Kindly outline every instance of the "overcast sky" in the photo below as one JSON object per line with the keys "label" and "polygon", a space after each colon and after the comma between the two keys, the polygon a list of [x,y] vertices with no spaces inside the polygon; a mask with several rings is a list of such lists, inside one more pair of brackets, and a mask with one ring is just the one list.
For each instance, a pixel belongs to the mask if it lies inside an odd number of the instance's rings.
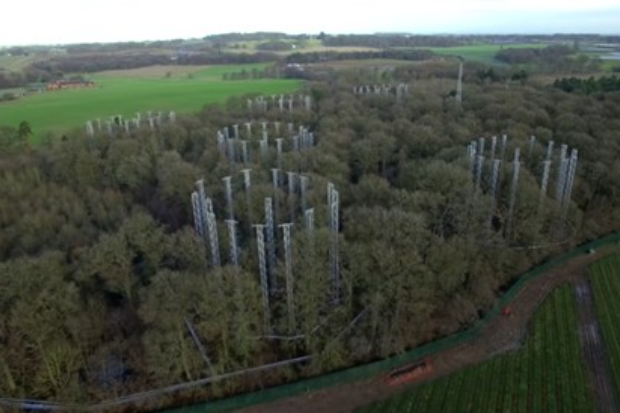
{"label": "overcast sky", "polygon": [[0,45],[47,44],[188,38],[202,37],[208,34],[231,32],[277,31],[291,33],[362,33],[385,32],[435,33],[589,33],[620,34],[620,0],[418,0],[382,0],[378,1],[348,0],[231,0],[171,0],[166,2],[149,0],[3,0],[0,9]]}

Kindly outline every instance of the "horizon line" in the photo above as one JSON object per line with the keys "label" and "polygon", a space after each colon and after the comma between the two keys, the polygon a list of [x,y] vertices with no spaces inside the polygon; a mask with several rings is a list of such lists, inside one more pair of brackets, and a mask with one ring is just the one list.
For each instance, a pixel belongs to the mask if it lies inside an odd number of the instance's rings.
{"label": "horizon line", "polygon": [[[620,36],[620,32],[614,33],[578,32],[555,32],[551,33],[537,32],[512,32],[508,33],[486,32],[431,32],[425,33],[421,32],[387,31],[373,32],[359,32],[323,33],[329,36],[349,35],[353,36],[376,35],[422,36],[438,37],[442,36],[449,37],[476,36],[495,36],[499,37],[520,36],[536,37],[571,36],[591,36],[610,37]],[[282,34],[288,36],[303,36],[316,37],[324,32],[312,33],[291,33],[275,31],[250,31],[246,32],[240,31],[207,34],[201,37],[191,37],[159,39],[126,40],[96,41],[53,43],[34,43],[12,44],[0,44],[0,49],[19,47],[54,47],[78,45],[98,45],[132,43],[144,43],[167,42],[180,41],[203,40],[208,37],[235,34],[247,35],[252,34],[271,33]]]}

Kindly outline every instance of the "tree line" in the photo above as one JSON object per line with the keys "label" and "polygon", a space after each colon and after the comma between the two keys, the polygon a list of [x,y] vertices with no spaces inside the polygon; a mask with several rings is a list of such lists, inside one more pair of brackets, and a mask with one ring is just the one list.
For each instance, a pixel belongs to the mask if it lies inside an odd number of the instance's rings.
{"label": "tree line", "polygon": [[620,77],[615,75],[610,76],[602,76],[595,79],[592,75],[586,79],[578,78],[574,77],[557,79],[553,82],[555,87],[569,93],[579,93],[588,94],[606,92],[615,92],[620,91]]}

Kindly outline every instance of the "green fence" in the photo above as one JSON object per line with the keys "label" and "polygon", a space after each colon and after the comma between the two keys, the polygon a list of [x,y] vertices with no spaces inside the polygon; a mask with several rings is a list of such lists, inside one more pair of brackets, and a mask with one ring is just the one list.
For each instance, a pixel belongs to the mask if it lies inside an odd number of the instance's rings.
{"label": "green fence", "polygon": [[538,277],[552,269],[588,252],[620,241],[620,232],[618,232],[580,246],[551,259],[524,273],[485,316],[470,328],[460,333],[441,339],[387,359],[308,379],[230,398],[203,403],[167,411],[164,413],[182,413],[219,412],[239,409],[256,404],[265,403],[283,398],[294,396],[331,386],[370,378],[387,372],[403,364],[412,362],[444,350],[463,344],[474,337],[493,319],[498,316],[500,312],[530,280]]}

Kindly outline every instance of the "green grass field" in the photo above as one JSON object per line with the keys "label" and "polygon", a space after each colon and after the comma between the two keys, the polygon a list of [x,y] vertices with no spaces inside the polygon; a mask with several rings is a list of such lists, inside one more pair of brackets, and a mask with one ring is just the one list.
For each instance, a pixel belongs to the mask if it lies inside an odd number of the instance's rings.
{"label": "green grass field", "polygon": [[618,298],[620,295],[620,255],[612,255],[590,266],[588,270],[594,293],[596,313],[600,324],[610,361],[617,389],[620,394],[620,301]]}
{"label": "green grass field", "polygon": [[225,81],[221,80],[223,74],[245,70],[249,72],[254,68],[261,70],[265,65],[230,65],[228,66],[196,67],[162,66],[137,70],[104,72],[91,77],[97,83],[94,88],[48,92],[27,96],[16,101],[0,103],[0,125],[8,125],[16,127],[22,121],[27,120],[32,127],[35,142],[43,136],[46,131],[62,132],[74,127],[79,127],[89,119],[104,118],[117,114],[132,116],[137,112],[174,110],[180,113],[198,110],[206,104],[225,102],[228,98],[248,93],[273,94],[292,92],[300,86],[299,81],[279,79]]}
{"label": "green grass field", "polygon": [[435,54],[449,56],[457,56],[469,61],[473,61],[488,64],[503,64],[495,59],[495,55],[503,48],[542,48],[547,46],[547,44],[534,43],[532,44],[512,44],[506,45],[490,44],[478,44],[465,46],[451,47],[442,47],[430,48]]}
{"label": "green grass field", "polygon": [[570,286],[564,285],[548,298],[536,314],[530,327],[530,334],[524,347],[517,352],[501,356],[482,364],[471,367],[444,378],[422,385],[388,400],[371,404],[362,412],[392,412],[396,413],[415,412],[516,412],[531,413],[560,411],[565,412],[590,412],[595,410],[592,397],[588,389],[585,367],[581,355],[577,326],[576,301]]}

